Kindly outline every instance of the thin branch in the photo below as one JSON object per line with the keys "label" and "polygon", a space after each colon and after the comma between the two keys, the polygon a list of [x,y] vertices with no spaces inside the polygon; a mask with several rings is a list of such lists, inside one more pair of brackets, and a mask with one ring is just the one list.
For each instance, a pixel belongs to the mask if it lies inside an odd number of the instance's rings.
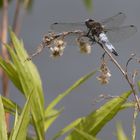
{"label": "thin branch", "polygon": [[19,34],[19,26],[20,20],[19,22],[20,8],[20,0],[16,0],[15,13],[14,14],[13,27],[12,25],[13,30],[17,36],[18,32]]}
{"label": "thin branch", "polygon": [[49,33],[49,34],[44,36],[42,41],[40,45],[38,46],[36,51],[34,51],[36,52],[30,55],[29,56],[25,61],[29,61],[35,56],[39,54],[43,51],[44,48],[50,48],[49,44],[50,45],[55,39],[61,38],[64,39],[67,35],[74,34],[76,34],[80,36],[80,35],[84,35],[85,33],[84,32],[79,30],[74,30],[76,31],[71,31],[59,33],[57,34],[53,33]]}
{"label": "thin branch", "polygon": [[114,63],[119,69],[122,73],[125,77],[126,75],[126,73],[123,69],[121,65],[120,67],[120,65],[117,61],[112,55],[102,44],[98,42],[98,43],[104,50],[108,55]]}
{"label": "thin branch", "polygon": [[134,59],[134,56],[137,54],[132,54],[130,58],[128,60],[126,64],[126,66],[125,70],[126,68],[125,72],[127,73],[128,65],[130,62],[130,61]]}
{"label": "thin branch", "polygon": [[98,43],[102,48],[108,55],[110,57],[113,62],[118,68],[124,76],[127,81],[129,85],[132,90],[134,96],[137,103],[138,110],[140,111],[140,106],[139,99],[137,95],[135,88],[134,90],[134,85],[133,84],[130,80],[127,73],[126,73],[120,65],[112,55],[106,48],[107,47],[105,47],[100,43],[98,41]]}
{"label": "thin branch", "polygon": [[[3,43],[7,43],[7,38],[8,22],[8,0],[3,0],[3,10],[2,21],[2,25],[1,30],[2,28],[1,35],[1,39]],[[8,78],[6,74],[2,71],[2,85],[3,95],[5,96],[9,96],[9,87]],[[1,43],[2,47],[2,55],[4,59],[8,60],[9,58],[6,47],[2,44]],[[6,117],[7,131],[9,128],[9,113],[6,113]]]}

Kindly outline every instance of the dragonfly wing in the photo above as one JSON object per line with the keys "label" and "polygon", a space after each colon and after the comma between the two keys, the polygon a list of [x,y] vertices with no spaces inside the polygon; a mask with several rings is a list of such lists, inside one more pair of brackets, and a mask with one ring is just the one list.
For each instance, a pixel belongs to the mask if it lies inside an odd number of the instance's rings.
{"label": "dragonfly wing", "polygon": [[113,28],[107,29],[106,34],[107,35],[109,40],[111,41],[109,42],[119,42],[124,40],[128,38],[137,32],[137,28],[133,25],[128,25],[130,26],[125,26]]}
{"label": "dragonfly wing", "polygon": [[126,15],[124,13],[120,12],[119,13],[109,18],[105,19],[101,21],[100,22],[106,27],[104,28],[113,27],[117,27],[121,25],[124,21],[126,17]]}
{"label": "dragonfly wing", "polygon": [[[87,28],[84,22],[69,23],[64,23],[60,22],[62,23],[53,23],[50,28],[54,31],[57,32],[64,32],[71,31],[80,30],[84,32],[87,32]],[[75,33],[71,34],[65,37],[65,41],[66,41],[68,45],[76,45],[76,38],[80,37],[79,36],[78,34],[73,34]]]}
{"label": "dragonfly wing", "polygon": [[79,23],[81,22],[77,23],[54,23],[51,25],[51,29],[57,32],[71,31],[78,30],[87,31],[87,28],[84,22]]}

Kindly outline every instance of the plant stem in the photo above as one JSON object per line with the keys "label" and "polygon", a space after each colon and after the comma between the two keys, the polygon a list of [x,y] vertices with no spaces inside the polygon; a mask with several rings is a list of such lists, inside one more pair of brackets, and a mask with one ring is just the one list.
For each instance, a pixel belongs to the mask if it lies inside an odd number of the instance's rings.
{"label": "plant stem", "polygon": [[19,22],[20,8],[20,1],[18,0],[16,0],[16,4],[14,16],[13,25],[12,27],[15,34],[18,35],[19,31]]}
{"label": "plant stem", "polygon": [[134,90],[134,85],[133,84],[130,80],[128,76],[127,72],[124,71],[124,70],[112,55],[106,48],[107,47],[105,47],[100,43],[98,41],[98,43],[103,49],[111,59],[115,65],[116,65],[123,75],[127,81],[130,87],[131,88],[136,101],[139,112],[140,110],[140,106],[139,99],[137,95],[135,88]]}
{"label": "plant stem", "polygon": [[[3,0],[3,11],[2,18],[1,37],[2,45],[1,43],[2,47],[2,55],[4,59],[8,60],[9,58],[6,47],[2,44],[5,43],[3,44],[7,43],[7,37],[8,21],[8,0]],[[2,71],[2,87],[3,95],[7,97],[8,95],[9,97],[9,84],[7,75],[3,72],[5,71]],[[6,113],[5,115],[7,127],[7,131],[9,128],[9,113]]]}

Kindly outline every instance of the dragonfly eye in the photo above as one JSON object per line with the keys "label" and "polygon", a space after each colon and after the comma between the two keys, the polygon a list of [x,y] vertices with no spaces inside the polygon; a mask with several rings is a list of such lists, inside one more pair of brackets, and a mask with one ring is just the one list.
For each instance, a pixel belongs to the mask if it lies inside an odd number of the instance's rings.
{"label": "dragonfly eye", "polygon": [[91,19],[86,19],[85,22],[93,22],[95,20]]}
{"label": "dragonfly eye", "polygon": [[87,19],[85,22],[86,25],[89,29],[92,28],[94,22],[95,21],[91,19]]}
{"label": "dragonfly eye", "polygon": [[58,22],[54,22],[56,23],[52,23],[55,25],[60,24]]}

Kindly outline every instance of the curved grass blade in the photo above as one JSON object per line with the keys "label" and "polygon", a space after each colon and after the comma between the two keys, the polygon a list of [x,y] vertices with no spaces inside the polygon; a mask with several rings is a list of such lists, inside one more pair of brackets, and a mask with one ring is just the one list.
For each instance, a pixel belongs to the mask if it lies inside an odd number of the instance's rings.
{"label": "curved grass blade", "polygon": [[17,108],[16,107],[15,116],[14,124],[13,128],[15,128],[19,118],[19,116]]}
{"label": "curved grass blade", "polygon": [[[97,139],[93,137],[93,136],[89,134],[84,132],[85,131],[79,130],[75,128],[74,130],[78,133],[86,140],[97,140]],[[78,138],[77,137],[77,139],[78,139]]]}
{"label": "curved grass blade", "polygon": [[[54,109],[49,112],[45,112],[45,117],[46,115],[45,120],[45,124],[44,122],[45,128],[45,130],[46,132],[51,125],[60,115],[63,109],[62,109],[59,111]],[[48,115],[48,113],[49,113],[49,114]]]}
{"label": "curved grass blade", "polygon": [[121,125],[122,124],[117,124],[117,140],[128,140],[127,136],[125,134]]}
{"label": "curved grass blade", "polygon": [[140,81],[138,81],[137,84],[139,92],[140,92]]}
{"label": "curved grass blade", "polygon": [[78,80],[70,87],[64,92],[59,94],[49,105],[46,109],[46,112],[48,112],[54,108],[62,99],[75,89],[85,82],[92,76],[97,72],[95,71],[90,72],[92,73],[86,74],[86,75],[82,77]]}
{"label": "curved grass blade", "polygon": [[[53,140],[55,140],[63,135],[68,132],[72,130],[73,129],[77,129],[74,127],[78,127],[76,126],[80,125],[80,123],[84,122],[86,117],[82,117],[84,118],[80,118],[76,120],[61,130],[54,136]],[[118,111],[121,110],[126,109],[132,107],[130,108],[134,107],[134,103],[132,102],[133,103],[129,102],[131,103],[126,103],[122,104],[118,110]]]}
{"label": "curved grass blade", "polygon": [[[34,90],[34,94],[32,102],[32,108],[31,110],[32,114],[32,118],[33,122],[37,135],[38,139],[44,139],[45,135],[44,126],[44,99],[42,85],[40,77],[36,67],[30,60],[30,62],[28,61],[25,62],[25,60],[27,57],[28,56],[26,51],[23,46],[23,42],[19,41],[13,32],[10,32],[12,40],[15,50],[16,53],[12,53],[13,52],[10,48],[9,51],[11,54],[12,58],[18,70],[18,73],[21,85],[22,85],[23,90],[26,97],[27,98],[29,94],[30,94],[32,89]],[[16,57],[15,55],[16,54]]]}
{"label": "curved grass blade", "polygon": [[129,108],[134,108],[135,106],[135,102],[126,102],[128,103],[124,103],[120,108],[120,110],[126,109]]}
{"label": "curved grass blade", "polygon": [[81,122],[82,118],[78,118],[78,119],[74,121],[67,126],[61,130],[54,136],[52,140],[56,140],[57,139],[66,133],[72,130],[73,129]]}
{"label": "curved grass blade", "polygon": [[[32,102],[32,121],[35,128],[38,139],[44,139],[45,135],[44,126],[44,99],[42,85],[37,69],[33,63],[28,61],[24,62],[27,57],[28,56],[23,46],[23,43],[17,39],[17,38],[13,32],[9,32],[11,33],[12,46],[13,44],[14,49],[9,47],[10,46],[6,45],[4,46],[8,48],[9,55],[10,53],[12,60],[11,62],[8,62],[0,58],[0,64],[3,69],[7,74],[16,87],[21,91],[26,98],[28,98],[29,94],[30,94],[32,89],[34,90],[34,96]],[[8,67],[7,65],[8,63]]]}
{"label": "curved grass blade", "polygon": [[2,98],[1,96],[4,107],[5,111],[10,113],[15,114],[15,110],[17,110],[19,114],[21,112],[21,108],[15,103],[11,100],[2,96]]}
{"label": "curved grass blade", "polygon": [[32,92],[29,96],[27,100],[25,105],[21,114],[18,118],[18,121],[16,117],[16,122],[15,126],[12,130],[9,140],[24,140],[26,139],[28,124],[29,126],[30,116],[31,100],[33,100],[33,93],[35,92]]}
{"label": "curved grass blade", "polygon": [[[75,128],[91,135],[94,137],[95,137],[106,124],[114,118],[112,117],[115,117],[120,110],[121,106],[124,104],[131,93],[130,91],[125,93],[124,93],[119,97],[117,97],[109,101],[102,106],[98,109],[95,111],[91,113],[86,117],[83,119],[82,120]],[[78,133],[74,130],[65,138],[68,139],[77,140],[77,137]],[[79,134],[79,139],[82,140],[86,140],[84,139]]]}
{"label": "curved grass blade", "polygon": [[7,140],[7,132],[6,127],[5,114],[3,105],[1,95],[0,96],[0,140]]}
{"label": "curved grass blade", "polygon": [[13,63],[9,62],[6,61],[1,58],[3,57],[0,57],[0,66],[5,72],[8,76],[9,78],[20,91],[23,92],[22,90],[21,83],[19,81],[19,77],[17,75],[17,70]]}

